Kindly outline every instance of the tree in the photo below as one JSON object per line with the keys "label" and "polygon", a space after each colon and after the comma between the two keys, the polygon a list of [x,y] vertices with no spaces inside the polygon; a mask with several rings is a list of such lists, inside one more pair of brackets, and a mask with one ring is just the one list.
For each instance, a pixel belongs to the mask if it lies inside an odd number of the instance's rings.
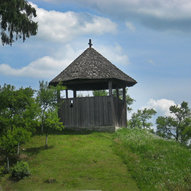
{"label": "tree", "polygon": [[36,112],[37,106],[35,102],[35,100],[33,96],[35,91],[30,88],[21,88],[17,91],[14,86],[8,85],[5,84],[3,87],[0,87],[0,101],[1,99],[0,106],[0,131],[2,134],[8,130],[6,129],[13,129],[13,126],[26,128],[27,130],[32,131],[32,128],[36,125],[35,122]]}
{"label": "tree", "polygon": [[37,101],[39,105],[40,109],[40,113],[41,129],[41,133],[45,133],[46,136],[45,147],[47,147],[48,135],[50,129],[54,129],[61,130],[63,129],[63,125],[60,121],[58,115],[58,106],[59,108],[57,97],[57,91],[58,91],[63,88],[58,85],[58,87],[57,88],[51,87],[48,86],[48,82],[46,82],[42,81],[41,83],[40,81],[40,86],[39,90],[37,94]]}
{"label": "tree", "polygon": [[6,171],[9,172],[10,168],[10,164],[9,160],[10,156],[16,153],[16,148],[18,143],[15,138],[13,131],[9,129],[10,130],[7,130],[6,134],[2,135],[0,141],[0,148],[1,154],[3,154],[6,158]]}
{"label": "tree", "polygon": [[36,22],[32,21],[33,17],[37,17],[35,8],[33,8],[31,4],[25,0],[0,0],[0,22],[1,36],[2,44],[8,44],[12,45],[13,41],[22,38],[24,42],[26,40],[25,39],[30,37],[32,35],[36,35],[38,26]]}
{"label": "tree", "polygon": [[152,116],[156,114],[156,111],[153,109],[148,109],[146,108],[142,110],[138,110],[137,113],[133,113],[131,119],[129,121],[128,125],[130,128],[134,128],[136,127],[142,129],[150,129],[153,124],[150,122],[147,121],[152,118]]}
{"label": "tree", "polygon": [[37,93],[37,100],[36,100],[39,105],[40,109],[40,113],[41,127],[41,132],[42,134],[44,130],[45,122],[46,112],[50,109],[54,108],[56,106],[57,102],[57,93],[56,89],[52,87],[50,88],[49,89],[48,82],[40,81],[42,82],[39,82],[40,87]]}
{"label": "tree", "polygon": [[0,148],[1,154],[2,154],[6,157],[7,161],[7,171],[9,171],[9,160],[10,156],[16,154],[16,149],[18,154],[20,153],[20,145],[28,141],[34,128],[36,119],[36,110],[37,106],[35,103],[35,99],[33,98],[34,92],[35,91],[30,88],[21,88],[17,91],[14,86],[8,85],[5,84],[3,87],[0,87],[0,143]]}
{"label": "tree", "polygon": [[64,123],[60,122],[60,120],[58,116],[58,111],[57,107],[49,109],[45,112],[44,124],[45,122],[44,128],[45,126],[45,133],[46,137],[45,142],[45,147],[48,147],[48,135],[51,130],[59,130],[59,131],[63,130],[63,124]]}
{"label": "tree", "polygon": [[186,143],[191,137],[191,111],[189,107],[188,108],[188,103],[183,101],[180,106],[178,105],[174,105],[169,108],[170,112],[171,112],[172,116],[167,117],[163,117],[161,116],[156,119],[157,128],[156,134],[166,138],[173,138],[177,141],[181,142],[182,143]]}

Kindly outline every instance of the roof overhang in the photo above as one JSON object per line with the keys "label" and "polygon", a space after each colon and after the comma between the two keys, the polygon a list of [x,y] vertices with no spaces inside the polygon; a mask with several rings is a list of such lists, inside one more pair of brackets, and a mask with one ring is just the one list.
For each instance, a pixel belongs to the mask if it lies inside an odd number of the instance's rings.
{"label": "roof overhang", "polygon": [[[110,80],[112,83],[112,88],[114,89],[118,88],[118,89],[126,87],[129,87],[134,85],[138,82],[134,81],[130,82],[127,82],[117,79],[75,79],[73,80],[65,81],[61,83],[61,85],[66,86],[68,90],[103,90],[108,89],[108,84]],[[50,84],[48,85],[56,86],[59,84],[56,82],[50,82]]]}

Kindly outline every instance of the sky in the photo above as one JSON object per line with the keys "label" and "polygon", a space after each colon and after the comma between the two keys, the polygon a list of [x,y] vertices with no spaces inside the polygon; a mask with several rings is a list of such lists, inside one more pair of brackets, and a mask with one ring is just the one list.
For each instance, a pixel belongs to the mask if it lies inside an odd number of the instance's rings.
{"label": "sky", "polygon": [[191,102],[191,42],[191,0],[90,0],[31,0],[30,3],[36,8],[37,16],[34,20],[38,22],[38,35],[28,38],[23,44],[22,40],[17,41],[11,46],[7,46],[0,45],[0,85],[7,84],[11,84],[18,88],[29,86],[38,90],[39,81],[50,81],[63,70],[88,47],[88,41],[92,38],[93,47],[105,57],[124,72],[135,79],[138,83],[134,86],[128,89],[128,93],[135,101],[132,107],[134,112],[138,109],[146,107],[153,107],[160,115],[170,115],[168,108],[172,105],[179,104],[183,101]]}

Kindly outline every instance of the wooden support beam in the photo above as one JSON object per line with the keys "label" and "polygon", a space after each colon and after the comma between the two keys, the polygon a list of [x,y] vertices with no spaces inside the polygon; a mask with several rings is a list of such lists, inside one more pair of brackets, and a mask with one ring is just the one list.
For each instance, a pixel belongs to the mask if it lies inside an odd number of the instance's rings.
{"label": "wooden support beam", "polygon": [[126,88],[124,86],[123,91],[123,102],[126,102]]}
{"label": "wooden support beam", "polygon": [[76,90],[73,90],[73,97],[76,98]]}
{"label": "wooden support beam", "polygon": [[124,123],[123,121],[124,127],[127,127],[127,110],[126,97],[126,89],[124,86],[123,91],[123,96],[124,110]]}
{"label": "wooden support beam", "polygon": [[117,97],[119,100],[119,89],[117,87],[116,90]]}
{"label": "wooden support beam", "polygon": [[110,96],[112,96],[112,81],[109,81],[108,83],[109,95]]}
{"label": "wooden support beam", "polygon": [[68,89],[65,90],[66,95],[66,99],[68,99]]}

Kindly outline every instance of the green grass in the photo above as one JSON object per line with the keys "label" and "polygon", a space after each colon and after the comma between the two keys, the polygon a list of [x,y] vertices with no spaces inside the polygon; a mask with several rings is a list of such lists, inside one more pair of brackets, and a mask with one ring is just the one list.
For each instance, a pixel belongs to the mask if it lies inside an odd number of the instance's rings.
{"label": "green grass", "polygon": [[123,129],[118,131],[115,135],[115,152],[122,158],[124,162],[127,166],[132,176],[136,181],[140,190],[145,191],[163,190],[176,191],[191,191],[191,151],[184,147],[174,141],[165,140],[146,131],[137,129]]}
{"label": "green grass", "polygon": [[[1,178],[0,184],[3,190],[13,191],[22,191],[65,190],[84,190],[127,191],[134,191],[138,190],[135,182],[132,178],[121,158],[113,152],[113,134],[107,133],[92,133],[90,134],[76,134],[54,135],[49,135],[49,148],[45,150],[44,146],[45,136],[34,136],[28,144],[24,145],[25,151],[21,154],[29,156],[24,160],[28,161],[31,171],[31,176],[17,182],[15,182],[9,179],[8,175]],[[53,183],[47,183],[48,181]]]}

